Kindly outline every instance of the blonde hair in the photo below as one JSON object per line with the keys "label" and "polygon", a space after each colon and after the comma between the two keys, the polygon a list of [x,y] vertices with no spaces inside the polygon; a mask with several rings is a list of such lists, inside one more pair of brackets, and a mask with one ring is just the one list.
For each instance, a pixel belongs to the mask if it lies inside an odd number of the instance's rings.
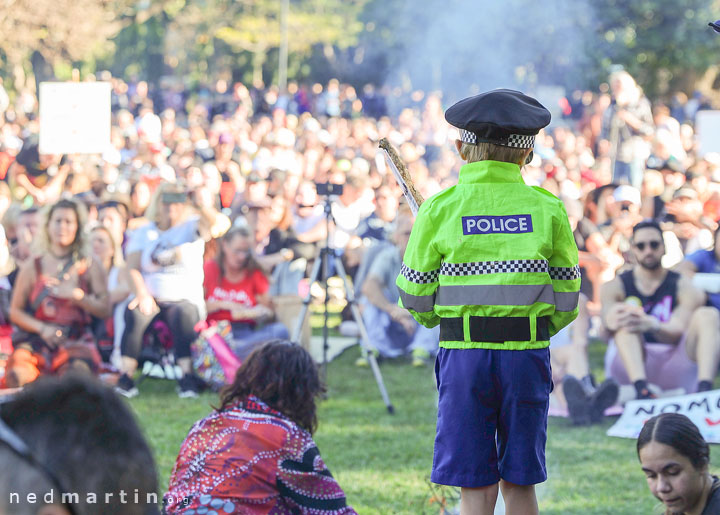
{"label": "blonde hair", "polygon": [[111,262],[112,266],[119,267],[117,266],[122,266],[124,262],[121,248],[115,240],[110,230],[106,226],[99,224],[95,224],[89,232],[91,236],[94,231],[104,231],[108,237],[113,251],[113,256]]}
{"label": "blonde hair", "polygon": [[87,219],[86,209],[83,204],[73,199],[62,199],[54,204],[45,208],[42,214],[43,219],[42,226],[42,234],[38,240],[38,249],[42,252],[50,252],[51,246],[48,227],[53,213],[58,209],[70,209],[75,212],[77,223],[77,228],[75,237],[73,242],[70,246],[71,255],[75,261],[88,257],[86,235],[85,230]]}
{"label": "blonde hair", "polygon": [[470,163],[480,161],[489,160],[513,163],[517,164],[521,162],[527,149],[502,146],[487,142],[480,142],[473,144],[462,142],[460,153],[465,156],[465,162]]}
{"label": "blonde hair", "polygon": [[[163,193],[186,193],[187,191],[185,186],[180,182],[176,183],[162,182],[156,189],[152,196],[146,211],[146,215],[147,219],[155,223],[158,227],[161,223],[162,211],[161,207],[162,197]],[[191,215],[192,210],[191,206],[186,201],[185,218]]]}

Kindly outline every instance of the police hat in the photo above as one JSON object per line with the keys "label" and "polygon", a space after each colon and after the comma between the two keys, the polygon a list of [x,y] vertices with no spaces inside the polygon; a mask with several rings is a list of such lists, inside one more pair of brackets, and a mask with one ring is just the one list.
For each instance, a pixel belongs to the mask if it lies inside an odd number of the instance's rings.
{"label": "police hat", "polygon": [[497,89],[459,101],[445,112],[445,119],[452,125],[460,129],[460,140],[473,145],[479,142],[488,142],[502,146],[527,149],[534,147],[534,137],[541,129],[550,123],[551,113],[536,100],[520,92],[507,89]]}

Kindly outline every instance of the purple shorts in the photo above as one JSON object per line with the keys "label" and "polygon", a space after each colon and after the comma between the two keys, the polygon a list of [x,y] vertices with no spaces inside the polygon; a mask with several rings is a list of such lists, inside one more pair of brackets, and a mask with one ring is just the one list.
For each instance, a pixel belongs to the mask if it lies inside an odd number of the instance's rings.
{"label": "purple shorts", "polygon": [[[687,393],[695,392],[697,381],[697,364],[688,357],[686,349],[685,334],[678,344],[652,343],[644,343],[643,348],[645,359],[645,367],[648,382],[656,385],[664,390],[668,390],[683,387]],[[614,340],[611,340],[605,355],[605,373],[607,377],[611,377],[621,384],[627,384],[631,383]]]}
{"label": "purple shorts", "polygon": [[495,484],[501,479],[520,485],[532,485],[546,480],[545,451],[549,397],[552,385],[549,348],[518,351],[478,349],[450,349],[440,348],[435,365],[439,396],[438,418],[431,481],[438,484],[474,488]]}

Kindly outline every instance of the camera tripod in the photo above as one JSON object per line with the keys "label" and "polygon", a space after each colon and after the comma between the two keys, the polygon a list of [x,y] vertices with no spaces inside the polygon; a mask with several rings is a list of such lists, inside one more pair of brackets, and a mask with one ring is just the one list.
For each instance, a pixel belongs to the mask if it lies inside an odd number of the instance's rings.
{"label": "camera tripod", "polygon": [[[330,247],[330,221],[334,223],[329,196],[325,198],[324,209],[327,229],[325,243],[316,256],[309,280],[309,286],[320,279],[321,269],[324,289],[323,358],[323,375],[326,375],[327,366],[328,336],[328,282],[331,262],[334,266],[336,274],[342,279],[347,302],[360,333],[360,344],[363,356],[367,359],[374,376],[382,398],[390,414],[394,414],[394,408],[389,398],[367,331],[357,304],[353,288],[348,281],[345,269],[341,259],[337,254],[336,250]],[[293,343],[300,341],[300,336],[312,296],[312,292],[308,291],[303,303],[292,338]]]}

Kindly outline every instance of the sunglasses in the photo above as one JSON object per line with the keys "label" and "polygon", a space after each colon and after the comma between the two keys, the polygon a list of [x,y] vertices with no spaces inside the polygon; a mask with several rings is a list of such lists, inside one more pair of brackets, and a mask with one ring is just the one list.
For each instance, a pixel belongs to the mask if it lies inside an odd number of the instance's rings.
{"label": "sunglasses", "polygon": [[657,240],[652,240],[654,241],[644,242],[639,242],[634,244],[635,247],[641,252],[645,250],[646,246],[650,246],[648,247],[653,250],[653,251],[658,249],[661,246],[662,242]]}
{"label": "sunglasses", "polygon": [[188,199],[187,193],[176,193],[166,192],[161,194],[161,202],[165,204],[180,203],[185,203]]}
{"label": "sunglasses", "polygon": [[99,212],[100,211],[107,208],[117,208],[120,210],[125,210],[128,208],[122,203],[117,201],[111,200],[109,201],[105,201],[98,204],[96,208]]}
{"label": "sunglasses", "polygon": [[[61,500],[69,492],[63,488],[62,484],[57,476],[42,462],[33,455],[29,447],[5,421],[0,416],[0,444],[4,444],[17,455],[28,463],[35,469],[41,471],[50,481],[52,485],[58,489],[59,497]],[[72,504],[66,503],[62,503],[71,515],[77,515],[77,511],[73,508]]]}

